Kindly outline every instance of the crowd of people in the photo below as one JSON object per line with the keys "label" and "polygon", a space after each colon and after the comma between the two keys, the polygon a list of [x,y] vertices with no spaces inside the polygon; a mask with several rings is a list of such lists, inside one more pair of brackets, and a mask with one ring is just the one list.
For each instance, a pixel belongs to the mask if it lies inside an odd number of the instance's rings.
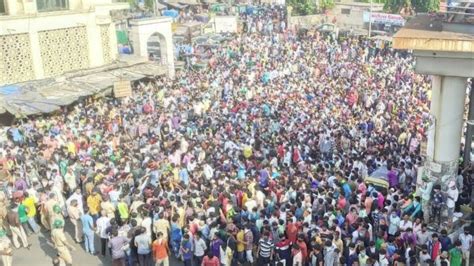
{"label": "crowd of people", "polygon": [[[262,15],[242,17],[247,22],[243,33],[208,52],[211,59],[206,69],[179,71],[175,80],[162,77],[136,82],[133,97],[89,100],[59,114],[31,118],[11,127],[1,141],[2,145],[0,179],[5,181],[0,201],[0,253],[5,266],[12,265],[13,246],[29,248],[27,234],[49,234],[58,254],[53,260],[56,265],[73,263],[74,247],[64,232],[64,225],[71,222],[73,229],[72,238],[93,256],[111,256],[112,265],[168,265],[172,262],[198,266],[269,265],[315,266],[350,265],[462,265],[468,265],[472,239],[468,225],[454,242],[445,228],[438,233],[429,232],[427,224],[431,222],[443,224],[445,207],[452,214],[459,211],[459,205],[471,203],[472,169],[467,169],[445,187],[424,180],[416,193],[418,168],[421,164],[420,145],[424,140],[429,122],[430,77],[414,74],[412,54],[391,49],[387,43],[377,42],[361,37],[350,37],[341,41],[318,33],[302,35],[284,24],[284,12],[268,8]],[[389,188],[383,189],[366,182],[365,178],[381,168],[387,168]],[[433,214],[423,206],[432,201]],[[95,238],[100,238],[100,247],[95,245]]]}

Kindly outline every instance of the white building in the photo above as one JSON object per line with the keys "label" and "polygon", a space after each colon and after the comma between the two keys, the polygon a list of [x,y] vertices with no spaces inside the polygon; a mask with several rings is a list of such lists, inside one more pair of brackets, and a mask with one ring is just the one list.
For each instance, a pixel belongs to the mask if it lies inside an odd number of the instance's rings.
{"label": "white building", "polygon": [[125,2],[114,2],[110,0],[30,0],[26,1],[8,0],[0,0],[0,85],[15,83],[31,80],[59,76],[69,71],[98,67],[109,64],[117,59],[117,41],[115,27],[110,15],[110,10],[128,9],[129,5]]}

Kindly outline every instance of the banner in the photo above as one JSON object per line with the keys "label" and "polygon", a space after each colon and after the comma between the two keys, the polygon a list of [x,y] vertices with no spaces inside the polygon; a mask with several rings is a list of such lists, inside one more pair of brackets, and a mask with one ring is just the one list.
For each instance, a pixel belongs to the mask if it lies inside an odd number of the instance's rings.
{"label": "banner", "polygon": [[364,12],[363,17],[364,22],[368,23],[369,22],[369,16],[370,18],[372,23],[380,23],[393,25],[398,26],[404,26],[405,22],[405,20],[402,16],[395,14],[380,13],[374,12],[366,12],[368,11]]}
{"label": "banner", "polygon": [[132,96],[132,91],[131,84],[129,80],[122,80],[114,82],[114,95],[116,98],[120,98],[125,97]]}

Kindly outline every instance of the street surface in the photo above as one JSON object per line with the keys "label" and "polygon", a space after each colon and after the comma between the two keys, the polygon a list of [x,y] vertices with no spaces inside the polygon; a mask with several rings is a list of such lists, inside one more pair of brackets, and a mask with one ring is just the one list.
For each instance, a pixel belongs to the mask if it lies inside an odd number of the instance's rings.
{"label": "street surface", "polygon": [[[31,235],[27,238],[32,245],[30,249],[22,248],[14,250],[13,265],[18,266],[41,266],[52,265],[52,259],[56,254],[56,252],[50,238],[50,234],[43,229],[38,235]],[[75,246],[76,250],[71,252],[73,259],[73,265],[83,265],[94,266],[111,265],[111,261],[109,256],[103,258],[99,256],[93,256],[85,252],[83,245],[77,244],[74,241],[71,237],[71,232],[73,232],[72,225],[68,222],[66,222],[65,234],[69,242]],[[100,239],[96,236],[95,243],[96,251],[100,249]]]}
{"label": "street surface", "polygon": [[[14,250],[13,261],[13,266],[47,266],[52,265],[52,258],[57,254],[50,239],[49,233],[43,230],[37,235],[32,235],[28,237],[28,241],[32,245],[30,249],[22,248]],[[111,258],[107,251],[107,257],[93,256],[85,252],[83,245],[75,243],[71,236],[74,231],[72,225],[66,221],[65,234],[69,242],[75,246],[76,250],[71,252],[73,259],[73,265],[101,266],[106,265],[111,265]],[[100,252],[100,240],[96,235],[95,240],[95,250]],[[170,259],[170,266],[173,266],[184,265],[175,259]]]}

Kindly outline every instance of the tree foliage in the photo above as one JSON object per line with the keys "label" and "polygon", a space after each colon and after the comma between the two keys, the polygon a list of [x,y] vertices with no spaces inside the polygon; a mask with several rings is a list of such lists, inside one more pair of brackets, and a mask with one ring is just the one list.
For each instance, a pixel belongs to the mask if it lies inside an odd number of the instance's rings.
{"label": "tree foliage", "polygon": [[405,7],[409,7],[413,8],[416,12],[435,12],[439,10],[440,4],[440,0],[387,0],[385,1],[385,5],[384,7],[386,11],[393,13],[399,13],[401,9]]}
{"label": "tree foliage", "polygon": [[291,0],[287,3],[293,8],[292,13],[292,14],[297,15],[306,15],[315,14],[317,10],[317,8],[314,2],[314,0]]}

